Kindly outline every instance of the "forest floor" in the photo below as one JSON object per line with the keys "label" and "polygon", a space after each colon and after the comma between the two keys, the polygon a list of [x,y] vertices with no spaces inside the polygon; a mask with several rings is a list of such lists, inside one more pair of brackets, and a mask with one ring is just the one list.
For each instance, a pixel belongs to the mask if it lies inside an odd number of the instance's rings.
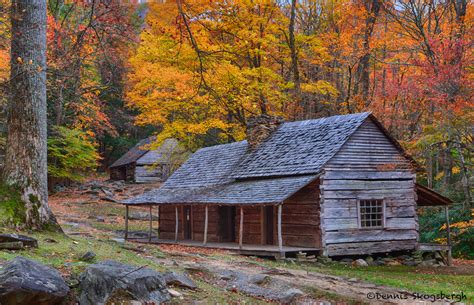
{"label": "forest floor", "polygon": [[[371,266],[367,267],[346,266],[335,262],[323,264],[282,260],[277,261],[263,258],[242,256],[227,251],[221,250],[173,245],[151,245],[123,241],[122,236],[124,224],[124,208],[112,200],[139,194],[155,186],[151,185],[117,184],[112,186],[113,195],[112,199],[107,182],[101,182],[66,188],[50,196],[50,204],[53,211],[66,234],[36,233],[31,234],[39,240],[40,248],[23,251],[0,252],[0,260],[7,260],[19,255],[33,258],[58,268],[69,281],[74,281],[78,274],[89,264],[79,260],[80,255],[92,250],[97,255],[96,261],[111,259],[130,264],[149,267],[161,271],[187,271],[199,287],[195,290],[177,289],[182,295],[181,299],[174,299],[176,303],[191,303],[252,304],[273,302],[263,297],[256,297],[223,285],[218,277],[212,275],[229,269],[249,277],[256,275],[264,275],[279,283],[280,287],[268,287],[269,289],[298,288],[305,294],[296,299],[297,304],[313,304],[320,301],[355,303],[371,303],[378,300],[374,296],[408,294],[408,300],[390,300],[395,303],[415,303],[413,293],[428,295],[443,293],[447,294],[463,292],[472,303],[474,299],[474,261],[456,260],[453,267]],[[148,231],[148,221],[145,219],[130,221],[130,231]],[[147,214],[148,209],[134,208],[130,214],[142,219]]]}

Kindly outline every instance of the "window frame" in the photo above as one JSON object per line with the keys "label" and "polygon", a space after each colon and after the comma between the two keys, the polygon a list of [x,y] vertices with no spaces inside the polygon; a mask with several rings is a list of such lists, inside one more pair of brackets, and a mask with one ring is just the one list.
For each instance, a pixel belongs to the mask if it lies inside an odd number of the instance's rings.
{"label": "window frame", "polygon": [[[386,225],[386,202],[385,198],[378,197],[380,198],[361,198],[357,199],[357,209],[358,225],[358,229],[361,230],[381,230],[385,229]],[[374,200],[378,200],[382,201],[382,222],[381,226],[367,227],[363,227],[362,225],[361,212],[361,201],[371,201]]]}

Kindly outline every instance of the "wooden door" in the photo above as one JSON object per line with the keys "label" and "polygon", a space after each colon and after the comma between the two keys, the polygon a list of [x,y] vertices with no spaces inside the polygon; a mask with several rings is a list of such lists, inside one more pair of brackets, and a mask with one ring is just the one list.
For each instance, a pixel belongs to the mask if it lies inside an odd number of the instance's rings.
{"label": "wooden door", "polygon": [[236,208],[231,206],[222,206],[218,208],[219,222],[219,234],[221,242],[235,242],[236,238],[235,225],[236,212]]}
{"label": "wooden door", "polygon": [[269,245],[273,245],[274,243],[274,207],[272,206],[264,206],[263,209],[263,243]]}
{"label": "wooden door", "polygon": [[183,221],[184,229],[183,231],[184,235],[184,239],[187,240],[192,239],[192,231],[191,220],[192,216],[191,211],[191,206],[184,206],[183,209],[183,213],[184,223]]}

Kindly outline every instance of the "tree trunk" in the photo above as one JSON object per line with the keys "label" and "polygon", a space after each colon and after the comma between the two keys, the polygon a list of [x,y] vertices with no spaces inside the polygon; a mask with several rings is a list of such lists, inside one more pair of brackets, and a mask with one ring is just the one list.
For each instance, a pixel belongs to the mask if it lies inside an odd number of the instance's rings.
{"label": "tree trunk", "polygon": [[[296,102],[295,109],[298,109],[300,105],[299,104],[301,101],[301,84],[299,71],[298,66],[298,55],[295,42],[295,32],[296,10],[297,0],[291,0],[291,7],[289,27],[289,41],[288,41],[291,57],[291,69],[293,76],[294,86],[294,97]],[[308,109],[303,109],[307,114]],[[297,111],[295,111],[297,117]]]}
{"label": "tree trunk", "polygon": [[357,72],[358,76],[358,87],[360,88],[355,88],[362,98],[367,107],[370,103],[369,99],[370,81],[370,59],[371,53],[370,42],[374,28],[381,6],[380,0],[373,0],[369,1],[365,0],[364,5],[366,9],[367,15],[365,22],[366,23],[365,28],[363,46],[364,53],[360,59],[358,68]]}
{"label": "tree trunk", "polygon": [[12,27],[11,50],[11,94],[9,100],[7,120],[8,129],[4,175],[4,179],[7,184],[15,186],[20,192],[22,202],[18,203],[24,211],[24,219],[20,219],[24,228],[42,229],[51,228],[58,229],[59,227],[48,205],[47,180],[47,117],[46,88],[46,0],[12,0],[11,23]]}

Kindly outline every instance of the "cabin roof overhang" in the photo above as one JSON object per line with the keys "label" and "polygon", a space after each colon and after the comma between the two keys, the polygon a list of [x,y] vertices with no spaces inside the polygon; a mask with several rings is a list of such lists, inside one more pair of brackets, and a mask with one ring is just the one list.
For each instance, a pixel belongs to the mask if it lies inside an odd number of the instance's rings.
{"label": "cabin roof overhang", "polygon": [[418,206],[445,206],[450,205],[454,202],[448,198],[438,193],[431,189],[416,183],[417,203]]}
{"label": "cabin roof overhang", "polygon": [[276,205],[282,203],[306,186],[317,179],[320,175],[303,175],[301,176],[295,176],[265,179],[235,181],[227,184],[196,188],[170,188],[164,187],[145,193],[142,195],[120,202],[125,205],[228,205],[243,205],[247,206],[260,205]]}

